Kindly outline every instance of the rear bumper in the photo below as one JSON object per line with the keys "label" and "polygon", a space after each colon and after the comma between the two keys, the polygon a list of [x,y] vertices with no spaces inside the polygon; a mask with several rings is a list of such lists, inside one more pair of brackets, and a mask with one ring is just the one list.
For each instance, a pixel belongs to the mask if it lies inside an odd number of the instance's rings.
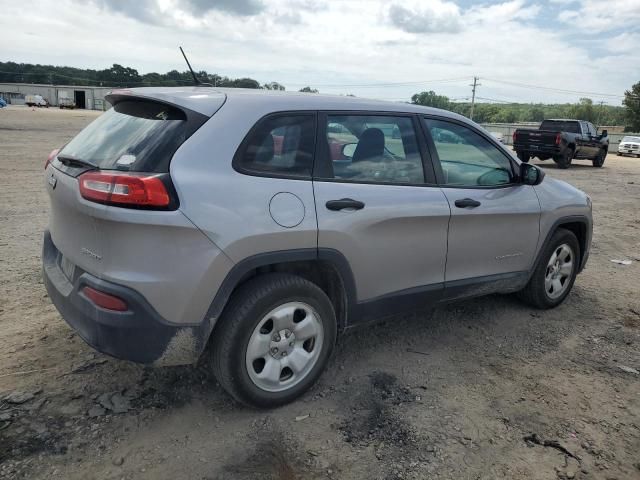
{"label": "rear bumper", "polygon": [[[49,232],[45,230],[43,248],[43,271],[44,283],[51,300],[67,323],[91,346],[99,351],[118,358],[145,364],[164,365],[177,365],[195,363],[204,349],[209,332],[204,325],[191,325],[187,326],[171,324],[162,318],[138,292],[126,287],[102,280],[76,267],[71,279],[67,278],[60,265],[61,255],[53,243]],[[85,285],[117,296],[126,301],[129,310],[121,312],[108,310],[98,307],[81,293]]]}

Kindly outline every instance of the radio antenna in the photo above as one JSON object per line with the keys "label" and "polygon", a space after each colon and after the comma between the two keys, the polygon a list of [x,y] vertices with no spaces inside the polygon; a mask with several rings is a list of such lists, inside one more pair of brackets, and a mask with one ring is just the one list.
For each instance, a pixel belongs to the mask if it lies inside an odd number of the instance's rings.
{"label": "radio antenna", "polygon": [[208,83],[204,83],[199,80],[191,66],[189,61],[182,47],[180,46],[179,48],[185,60],[194,80],[195,87],[196,86],[212,86],[212,85]]}

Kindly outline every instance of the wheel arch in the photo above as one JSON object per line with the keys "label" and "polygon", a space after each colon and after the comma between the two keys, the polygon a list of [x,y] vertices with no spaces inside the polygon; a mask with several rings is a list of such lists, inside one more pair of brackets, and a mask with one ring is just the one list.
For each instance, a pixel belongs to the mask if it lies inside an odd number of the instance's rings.
{"label": "wheel arch", "polygon": [[537,265],[543,252],[544,252],[552,237],[558,229],[563,228],[572,232],[577,237],[580,249],[580,260],[578,273],[583,269],[587,259],[589,236],[590,231],[589,226],[589,220],[586,216],[580,215],[562,217],[556,220],[549,229],[545,237],[538,250],[535,261],[531,268],[530,275],[531,276]]}
{"label": "wheel arch", "polygon": [[295,274],[312,282],[322,289],[329,298],[335,310],[339,331],[345,329],[348,323],[348,316],[357,298],[354,278],[348,261],[341,253],[333,249],[318,249],[312,248],[269,252],[261,253],[247,258],[236,264],[227,275],[215,296],[206,314],[206,318],[211,320],[211,330],[213,331],[230,298],[239,287],[249,280],[259,275],[274,272]]}

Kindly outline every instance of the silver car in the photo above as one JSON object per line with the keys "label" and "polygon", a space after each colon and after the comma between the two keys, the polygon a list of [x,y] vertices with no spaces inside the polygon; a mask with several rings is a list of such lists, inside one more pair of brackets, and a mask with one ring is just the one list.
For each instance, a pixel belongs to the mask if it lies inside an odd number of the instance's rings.
{"label": "silver car", "polygon": [[43,259],[45,284],[51,299],[68,323],[93,347],[112,356],[157,366],[207,362],[224,388],[240,402],[259,407],[274,407],[296,399],[316,381],[328,362],[338,335],[362,323],[435,304],[487,294],[515,292],[535,308],[553,308],[565,299],[588,258],[592,232],[591,198],[564,182],[548,178],[536,166],[521,163],[489,133],[462,116],[432,108],[343,97],[196,87],[188,88],[146,88],[112,91],[107,100],[114,106],[46,160],[45,185],[51,200],[50,224],[44,236]]}

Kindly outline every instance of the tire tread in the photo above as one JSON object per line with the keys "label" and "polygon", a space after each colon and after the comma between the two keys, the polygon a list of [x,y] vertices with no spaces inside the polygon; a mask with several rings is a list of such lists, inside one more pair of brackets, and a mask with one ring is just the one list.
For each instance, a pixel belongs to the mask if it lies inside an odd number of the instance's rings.
{"label": "tire tread", "polygon": [[552,251],[561,243],[570,242],[574,249],[575,261],[579,263],[580,255],[580,249],[578,240],[574,233],[569,230],[562,228],[558,228],[551,237],[542,254],[527,285],[515,294],[526,303],[538,309],[546,309],[553,308],[562,303],[571,290],[577,274],[577,266],[574,270],[570,285],[568,289],[559,299],[551,300],[547,297],[544,288],[544,275],[549,257]]}

